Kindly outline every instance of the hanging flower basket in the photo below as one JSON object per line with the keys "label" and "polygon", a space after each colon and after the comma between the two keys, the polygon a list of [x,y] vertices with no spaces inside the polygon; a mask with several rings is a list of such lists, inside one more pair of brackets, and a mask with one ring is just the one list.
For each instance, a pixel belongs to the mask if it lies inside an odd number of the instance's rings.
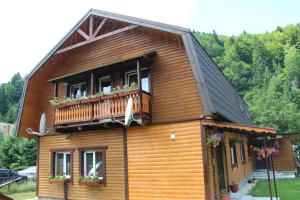
{"label": "hanging flower basket", "polygon": [[259,160],[269,157],[271,155],[276,156],[274,157],[279,157],[280,155],[280,150],[279,150],[276,148],[264,147],[260,148],[256,147],[253,147],[253,149],[257,154],[257,155],[256,159]]}
{"label": "hanging flower basket", "polygon": [[223,138],[224,132],[217,132],[219,133],[214,133],[208,136],[207,140],[207,144],[210,145],[212,145],[215,149],[218,145],[219,147],[219,145]]}

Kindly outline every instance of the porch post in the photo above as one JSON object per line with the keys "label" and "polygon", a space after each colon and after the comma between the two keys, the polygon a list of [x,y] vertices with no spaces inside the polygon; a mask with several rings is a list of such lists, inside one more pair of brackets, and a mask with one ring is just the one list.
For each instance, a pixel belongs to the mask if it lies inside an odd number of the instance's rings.
{"label": "porch post", "polygon": [[[271,183],[269,171],[269,157],[264,158],[267,160],[265,160],[266,162],[267,174],[268,178],[269,190],[270,196],[270,200],[273,200],[272,196],[272,192]],[[266,148],[266,141],[264,137],[264,145]]]}
{"label": "porch post", "polygon": [[271,166],[273,174],[274,189],[275,191],[276,200],[278,200],[278,195],[277,190],[276,179],[274,169],[273,155],[271,154],[270,158],[271,160]]}
{"label": "porch post", "polygon": [[142,115],[143,113],[142,106],[143,108],[142,104],[143,106],[142,102],[143,104],[142,99],[142,91],[141,76],[141,65],[139,60],[137,60],[137,78],[139,94],[138,93],[139,97],[139,112],[140,118],[142,121],[143,124]]}
{"label": "porch post", "polygon": [[90,83],[90,95],[93,95],[94,93],[94,74],[95,73],[91,72]]}

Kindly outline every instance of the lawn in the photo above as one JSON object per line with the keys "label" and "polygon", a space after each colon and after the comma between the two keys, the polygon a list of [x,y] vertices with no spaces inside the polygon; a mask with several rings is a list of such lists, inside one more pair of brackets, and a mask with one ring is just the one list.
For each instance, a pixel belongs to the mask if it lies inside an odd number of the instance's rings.
{"label": "lawn", "polygon": [[[278,196],[280,197],[280,200],[292,200],[299,199],[300,195],[300,178],[296,178],[298,179],[284,180],[278,180],[276,181],[277,185]],[[268,197],[269,195],[269,188],[268,181],[264,181],[258,181],[254,188],[251,190],[250,195],[254,196],[255,197]],[[274,190],[274,186],[272,185],[273,196],[275,196]]]}
{"label": "lawn", "polygon": [[36,193],[34,192],[26,192],[24,193],[17,193],[9,195],[9,197],[13,198],[15,200],[32,200],[37,199],[36,197]]}
{"label": "lawn", "polygon": [[36,194],[35,192],[36,184],[34,181],[26,181],[28,182],[13,183],[9,185],[11,186],[5,186],[1,188],[0,187],[0,192],[14,199],[15,200],[32,200],[35,198]]}

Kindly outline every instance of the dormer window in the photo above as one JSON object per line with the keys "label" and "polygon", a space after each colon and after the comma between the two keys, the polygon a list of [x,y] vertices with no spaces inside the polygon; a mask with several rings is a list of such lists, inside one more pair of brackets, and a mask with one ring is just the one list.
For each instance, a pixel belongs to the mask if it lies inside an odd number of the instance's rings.
{"label": "dormer window", "polygon": [[79,84],[74,84],[70,86],[70,98],[74,99],[75,98],[79,98],[88,96],[87,95],[87,84],[85,83],[77,83]]}

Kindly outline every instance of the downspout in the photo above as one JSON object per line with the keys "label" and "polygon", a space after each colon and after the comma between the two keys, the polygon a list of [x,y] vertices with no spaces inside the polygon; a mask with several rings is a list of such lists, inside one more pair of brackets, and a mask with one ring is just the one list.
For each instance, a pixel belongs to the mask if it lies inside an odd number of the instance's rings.
{"label": "downspout", "polygon": [[125,189],[125,200],[128,200],[129,199],[128,182],[128,161],[127,144],[127,129],[124,125],[123,128],[123,144],[124,160],[124,173]]}

